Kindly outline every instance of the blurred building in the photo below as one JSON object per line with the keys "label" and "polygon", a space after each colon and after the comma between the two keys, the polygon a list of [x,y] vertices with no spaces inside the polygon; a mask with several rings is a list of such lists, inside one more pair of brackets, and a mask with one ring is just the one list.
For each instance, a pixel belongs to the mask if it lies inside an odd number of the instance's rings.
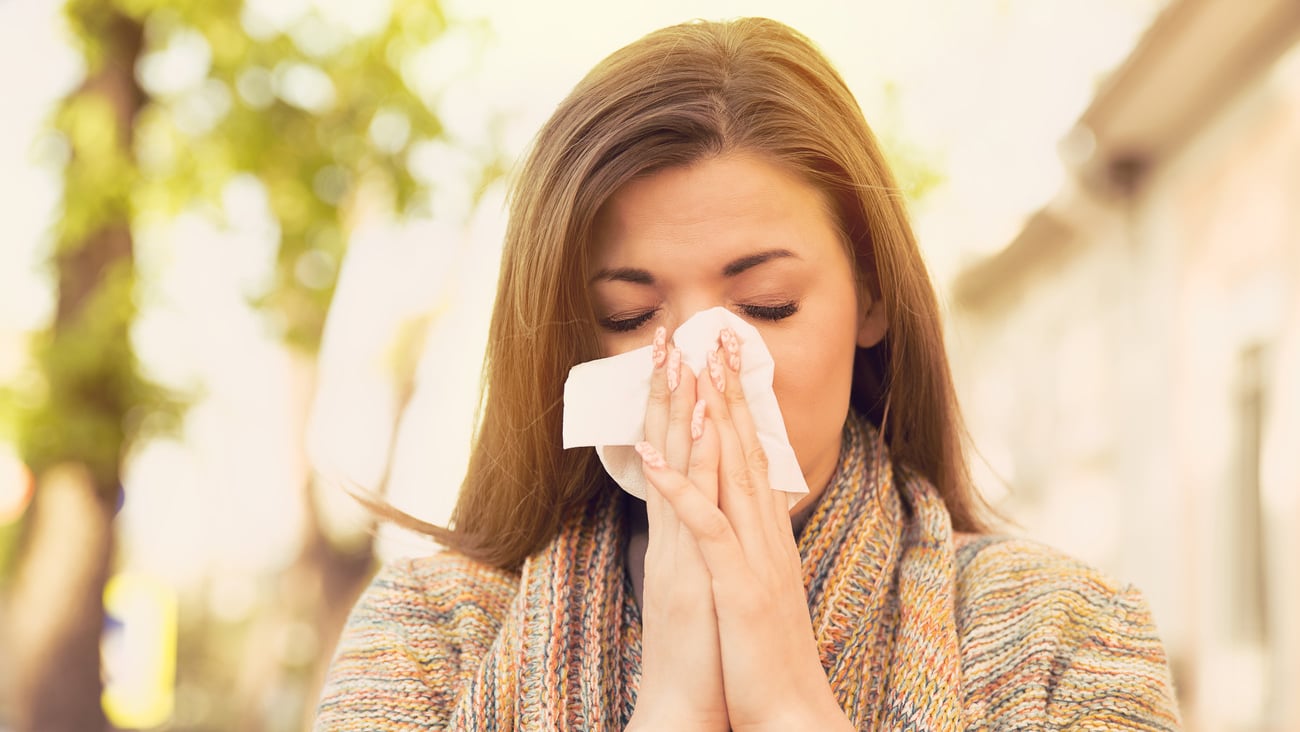
{"label": "blurred building", "polygon": [[1027,533],[1102,567],[1146,592],[1171,655],[1188,730],[1300,730],[1300,319],[1300,3],[1293,0],[1173,0],[1099,92],[1061,147],[1071,181],[1001,252],[963,270],[952,294],[952,351],[984,489]]}

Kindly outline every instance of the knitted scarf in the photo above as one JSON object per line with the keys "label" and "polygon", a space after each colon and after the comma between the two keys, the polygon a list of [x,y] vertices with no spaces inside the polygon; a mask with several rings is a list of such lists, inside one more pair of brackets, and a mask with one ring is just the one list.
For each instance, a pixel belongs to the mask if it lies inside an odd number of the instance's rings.
{"label": "knitted scarf", "polygon": [[[851,411],[845,426],[838,469],[798,539],[808,604],[821,661],[840,706],[858,729],[956,730],[962,727],[958,641],[954,610],[955,587],[952,534],[948,514],[934,488],[904,468],[891,463],[877,431]],[[518,593],[490,652],[462,693],[449,725],[455,729],[622,730],[632,714],[641,672],[641,618],[624,568],[625,532],[618,498],[612,491],[595,501],[585,514],[573,517],[551,544],[525,562]]]}

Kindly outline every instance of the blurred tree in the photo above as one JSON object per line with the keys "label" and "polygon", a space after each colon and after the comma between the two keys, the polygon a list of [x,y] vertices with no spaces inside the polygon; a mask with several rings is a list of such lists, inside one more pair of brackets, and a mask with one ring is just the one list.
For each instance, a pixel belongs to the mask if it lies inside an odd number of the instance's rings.
{"label": "blurred tree", "polygon": [[[25,521],[24,549],[13,598],[33,630],[21,658],[16,730],[105,730],[100,704],[99,639],[103,621],[102,590],[111,568],[111,520],[122,499],[119,463],[143,430],[176,423],[179,401],[141,377],[131,346],[137,272],[132,257],[132,224],[196,208],[229,217],[240,214],[227,205],[232,180],[263,197],[279,236],[274,275],[254,299],[302,358],[302,372],[309,378],[348,234],[360,210],[410,213],[421,209],[430,191],[406,164],[412,151],[445,135],[432,106],[437,91],[422,75],[431,45],[447,30],[447,21],[435,0],[392,0],[386,3],[310,2],[286,5],[225,0],[67,0],[66,13],[86,61],[86,81],[64,101],[53,123],[69,145],[63,207],[51,260],[58,287],[58,311],[34,350],[45,389],[30,396],[20,422],[20,449],[38,477],[36,497]],[[311,481],[299,487],[308,519],[299,555],[283,581],[276,628],[307,628],[314,651],[289,662],[263,647],[244,655],[243,682],[252,698],[239,701],[238,729],[298,728],[314,699],[314,692],[343,616],[373,567],[370,535],[342,542],[325,531]],[[482,191],[503,169],[494,150],[479,151]],[[70,509],[80,511],[85,531],[67,548]],[[51,597],[60,597],[66,611],[40,618]],[[80,569],[67,573],[60,553],[79,557]],[[284,709],[283,699],[299,699],[307,708]],[[250,642],[264,640],[254,628]]]}
{"label": "blurred tree", "polygon": [[73,3],[67,12],[86,58],[87,77],[57,111],[55,123],[66,138],[71,153],[64,175],[65,214],[56,227],[51,258],[58,290],[53,324],[38,339],[33,352],[45,386],[20,419],[19,449],[37,477],[38,486],[25,521],[24,551],[13,593],[14,645],[19,669],[13,723],[18,730],[99,730],[107,726],[100,705],[99,641],[103,620],[102,592],[109,573],[112,544],[110,523],[121,495],[118,464],[128,439],[128,414],[135,405],[156,406],[159,394],[140,377],[129,344],[129,329],[134,313],[130,194],[135,175],[132,145],[135,124],[146,100],[132,73],[144,43],[141,23],[113,8]]}

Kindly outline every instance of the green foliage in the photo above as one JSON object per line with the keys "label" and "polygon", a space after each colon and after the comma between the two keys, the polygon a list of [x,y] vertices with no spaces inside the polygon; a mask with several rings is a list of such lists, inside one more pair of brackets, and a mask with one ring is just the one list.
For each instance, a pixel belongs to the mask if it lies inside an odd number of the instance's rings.
{"label": "green foliage", "polygon": [[879,143],[897,180],[897,184],[908,202],[916,206],[932,191],[946,180],[942,170],[942,160],[931,150],[919,146],[902,132],[905,126],[902,122],[901,91],[897,85],[890,83],[884,86],[884,107],[879,118],[871,120],[872,127],[878,136]]}
{"label": "green foliage", "polygon": [[67,99],[56,114],[55,125],[67,140],[75,156],[64,172],[64,212],[56,226],[55,240],[60,250],[78,246],[95,232],[106,227],[119,226],[129,219],[131,192],[137,176],[134,163],[128,150],[117,144],[118,126],[111,102],[99,93],[81,93]]}
{"label": "green foliage", "polygon": [[[86,60],[87,82],[64,101],[51,123],[69,145],[62,215],[55,225],[51,265],[61,287],[59,318],[34,340],[32,369],[21,388],[0,396],[23,457],[36,472],[65,459],[86,463],[105,491],[116,491],[119,461],[143,426],[175,425],[182,405],[177,397],[149,383],[141,374],[129,338],[136,311],[130,235],[134,223],[194,208],[219,212],[227,182],[250,174],[261,182],[281,238],[269,288],[253,295],[292,344],[314,352],[321,334],[355,209],[361,206],[404,213],[418,211],[429,192],[406,168],[411,147],[444,135],[431,101],[408,86],[411,62],[448,28],[436,2],[394,0],[389,16],[362,33],[324,16],[315,5],[287,28],[270,28],[239,0],[66,0],[67,23]],[[199,75],[182,84],[151,84],[148,62],[180,44],[188,44],[190,61],[199,60]],[[486,166],[482,188],[501,166]]]}
{"label": "green foliage", "polygon": [[123,59],[122,49],[115,43],[114,27],[137,16],[130,14],[123,16],[119,3],[96,0],[65,0],[64,12],[73,40],[80,48],[87,66],[88,75],[92,75],[105,65]]}
{"label": "green foliage", "polygon": [[65,100],[52,120],[72,152],[64,171],[63,215],[55,225],[52,264],[60,289],[56,321],[34,338],[32,372],[24,379],[21,393],[9,393],[4,400],[17,426],[17,445],[26,463],[37,475],[63,461],[86,465],[107,502],[116,499],[120,460],[136,426],[129,417],[156,409],[173,414],[179,405],[166,393],[142,377],[130,345],[130,327],[135,315],[133,266],[129,228],[132,215],[132,192],[139,178],[130,147],[132,118],[141,101],[127,66],[138,51],[139,27],[104,4],[75,0],[67,6],[69,22],[78,33],[87,61],[87,80]]}
{"label": "green foliage", "polygon": [[[394,0],[390,17],[367,32],[357,33],[311,9],[283,32],[259,26],[256,16],[238,0],[67,0],[65,16],[87,63],[88,83],[67,98],[52,122],[73,151],[64,173],[64,208],[55,228],[54,264],[62,286],[86,288],[76,312],[38,336],[33,349],[35,371],[24,394],[4,400],[14,414],[22,454],[36,471],[65,458],[83,460],[106,485],[116,485],[116,467],[135,430],[144,415],[175,417],[180,402],[143,379],[129,344],[135,311],[128,231],[142,215],[165,216],[199,205],[219,212],[226,184],[236,176],[250,174],[262,182],[281,237],[272,284],[255,298],[282,325],[287,341],[310,351],[317,347],[358,200],[402,213],[417,210],[427,191],[405,166],[410,147],[444,134],[428,100],[411,90],[406,79],[412,59],[446,30],[447,21],[436,4],[417,0]],[[148,58],[187,42],[192,58],[208,59],[200,76],[177,88],[149,89]],[[100,84],[99,73],[125,66],[145,89]],[[85,248],[108,246],[104,231],[125,231],[126,250],[86,256]],[[78,267],[100,270],[69,279],[65,270]]]}
{"label": "green foliage", "polygon": [[236,175],[251,174],[263,184],[281,236],[274,279],[266,292],[258,293],[255,302],[271,312],[290,343],[312,352],[317,348],[355,207],[365,204],[405,213],[419,210],[428,191],[407,169],[406,158],[413,145],[443,136],[443,127],[429,103],[407,85],[407,70],[414,57],[444,32],[447,22],[434,2],[395,0],[388,20],[372,32],[356,33],[310,9],[284,33],[264,30],[240,3],[224,0],[209,2],[163,2],[156,0],[116,1],[145,10],[147,53],[161,53],[179,40],[196,47],[210,58],[205,78],[183,90],[157,94],[137,128],[137,146],[150,152],[143,161],[138,200],[155,210],[176,211],[202,199],[219,207],[225,184]]}
{"label": "green foliage", "polygon": [[881,143],[885,153],[896,176],[898,184],[907,200],[914,205],[924,200],[927,195],[945,181],[945,177],[936,162],[933,154],[915,145],[902,140],[886,137]]}
{"label": "green foliage", "polygon": [[127,335],[136,310],[132,298],[134,275],[128,261],[109,265],[78,316],[65,320],[60,327],[37,336],[33,351],[40,380],[30,405],[20,416],[19,449],[36,475],[59,462],[74,461],[86,465],[109,501],[117,489],[118,469],[122,453],[143,424],[172,424],[180,406],[178,399],[142,378]]}

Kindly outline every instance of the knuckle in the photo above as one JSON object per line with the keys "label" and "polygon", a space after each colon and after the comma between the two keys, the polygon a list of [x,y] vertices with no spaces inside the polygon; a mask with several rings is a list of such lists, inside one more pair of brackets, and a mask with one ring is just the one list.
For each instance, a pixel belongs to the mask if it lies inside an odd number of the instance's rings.
{"label": "knuckle", "polygon": [[669,411],[668,420],[669,424],[683,435],[689,434],[689,427],[691,415],[689,409],[677,402],[674,398]]}
{"label": "knuckle", "polygon": [[714,511],[700,521],[700,538],[705,541],[711,541],[715,542],[725,540],[730,532],[730,527],[727,520],[721,512]]}
{"label": "knuckle", "polygon": [[748,450],[746,457],[748,464],[754,468],[759,470],[766,471],[768,467],[768,460],[764,449],[758,444],[756,444]]}
{"label": "knuckle", "polygon": [[649,395],[650,402],[658,404],[669,404],[670,391],[665,380],[657,378],[651,380]]}
{"label": "knuckle", "polygon": [[730,484],[735,487],[740,489],[746,494],[752,493],[752,482],[749,477],[748,469],[744,466],[730,468],[727,472],[727,477]]}
{"label": "knuckle", "polygon": [[730,413],[730,409],[726,407],[724,402],[722,408],[715,408],[711,402],[708,409],[708,417],[717,424],[726,427],[732,425],[733,420]]}
{"label": "knuckle", "polygon": [[[695,391],[692,387],[693,385],[687,382],[682,377],[676,389],[668,393],[670,398],[674,404],[678,404],[687,405],[688,408],[693,407],[695,399]],[[684,368],[683,373],[689,370]]]}
{"label": "knuckle", "polygon": [[680,487],[677,482],[670,477],[666,479],[656,479],[650,481],[653,486],[671,505],[680,493]]}
{"label": "knuckle", "polygon": [[709,466],[709,457],[705,450],[697,449],[692,449],[688,461],[688,469],[694,472],[703,470]]}

